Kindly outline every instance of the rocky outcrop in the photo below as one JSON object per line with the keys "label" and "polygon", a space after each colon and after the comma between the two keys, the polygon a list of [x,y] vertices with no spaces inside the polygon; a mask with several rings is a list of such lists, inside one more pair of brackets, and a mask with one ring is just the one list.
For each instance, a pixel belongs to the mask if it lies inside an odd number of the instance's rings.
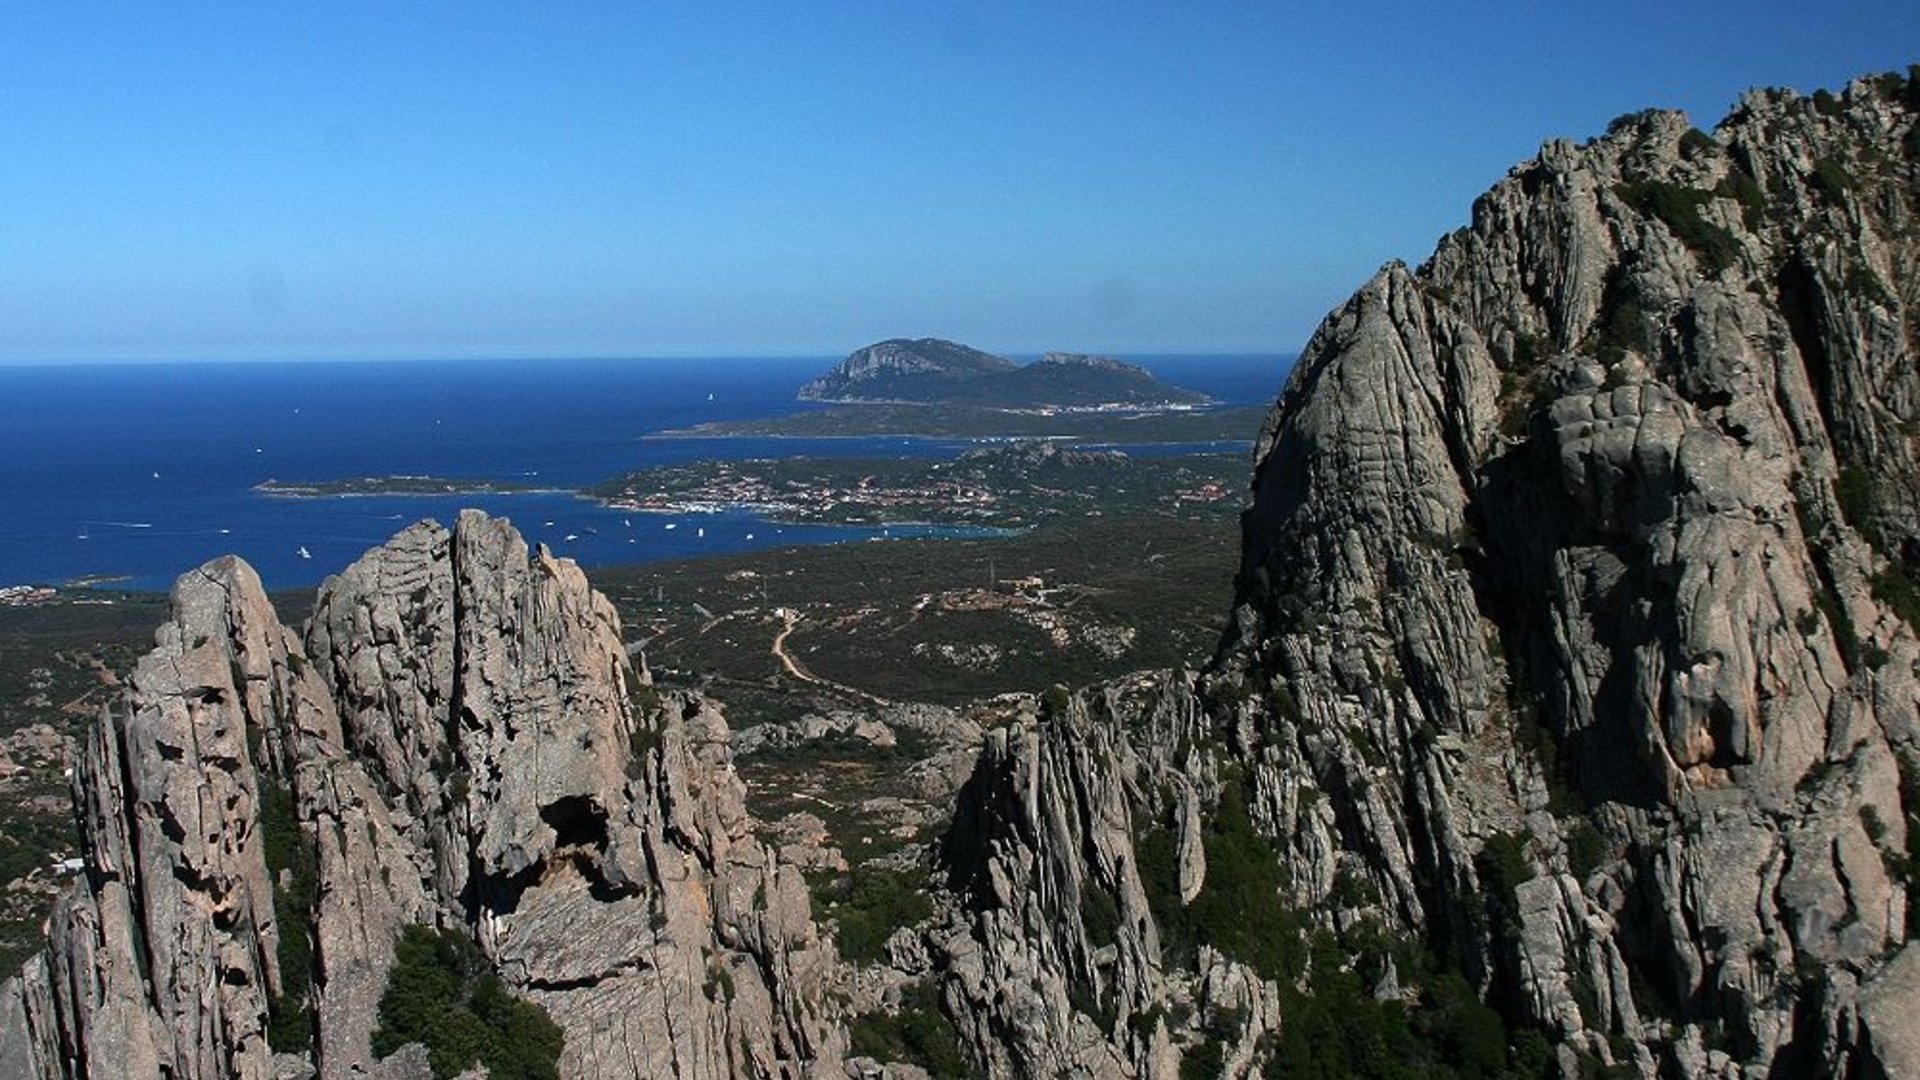
{"label": "rocky outcrop", "polygon": [[[989,743],[947,847],[960,909],[945,940],[947,1002],[997,1075],[1165,1074],[1170,1052],[1234,1074],[1314,1047],[1308,1005],[1288,992],[1353,984],[1439,1022],[1452,984],[1497,1007],[1518,1064],[1656,1075],[1899,1075],[1913,1058],[1908,931],[1920,762],[1914,742],[1920,537],[1915,460],[1920,75],[1861,81],[1839,96],[1755,92],[1710,136],[1670,112],[1627,116],[1590,144],[1551,143],[1476,203],[1472,220],[1416,271],[1391,264],[1327,319],[1301,357],[1260,438],[1237,606],[1221,651],[1193,687],[1168,686],[1156,722],[1086,722],[1077,703]],[[1244,811],[1271,853],[1283,909],[1252,939],[1221,923],[1190,959],[1165,944],[1222,890],[1223,822]],[[1207,969],[1286,937],[1333,941],[1275,984]],[[1251,991],[1210,1034],[1195,991],[1236,979]],[[1088,940],[1089,908],[1089,882],[1112,900],[1119,928],[1109,947]],[[1178,895],[1142,907],[1128,876],[1167,879]],[[1244,1049],[1238,1033],[1266,1016],[1280,1037]]]}
{"label": "rocky outcrop", "polygon": [[[1899,290],[1915,261],[1914,81],[1858,82],[1841,98],[1754,94],[1710,137],[1668,112],[1625,118],[1594,144],[1552,143],[1476,204],[1473,225],[1447,240],[1418,273],[1390,266],[1323,325],[1266,427],[1246,530],[1239,630],[1215,678],[1287,689],[1301,716],[1262,716],[1268,746],[1307,746],[1306,729],[1372,742],[1384,764],[1391,834],[1371,828],[1348,767],[1316,769],[1387,899],[1382,916],[1439,937],[1517,1020],[1594,1056],[1694,1074],[1843,1066],[1858,1044],[1855,984],[1870,985],[1907,940],[1907,827],[1916,687],[1909,559],[1913,552],[1911,413],[1920,313]],[[1507,880],[1470,869],[1517,838],[1524,861]],[[1489,905],[1514,912],[1513,933],[1483,932],[1466,914]]]}
{"label": "rocky outcrop", "polygon": [[136,672],[125,705],[102,716],[74,779],[86,842],[87,876],[55,913],[49,949],[0,995],[0,1066],[17,1076],[347,1076],[408,1070],[401,1056],[376,1064],[371,1041],[400,929],[418,923],[467,928],[510,988],[545,1007],[567,1036],[560,1071],[570,1078],[835,1074],[845,1036],[821,1014],[835,955],[815,931],[801,874],[751,837],[719,710],[698,696],[658,694],[628,661],[614,613],[571,562],[532,552],[507,523],[467,512],[450,532],[428,522],[409,529],[323,586],[305,643],[279,624],[252,571],[229,558],[183,577],[174,592],[174,619]]}

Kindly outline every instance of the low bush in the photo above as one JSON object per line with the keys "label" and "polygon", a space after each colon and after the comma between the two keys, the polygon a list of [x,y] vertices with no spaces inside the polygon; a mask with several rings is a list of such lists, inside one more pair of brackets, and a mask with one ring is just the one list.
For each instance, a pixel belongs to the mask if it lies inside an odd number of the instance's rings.
{"label": "low bush", "polygon": [[951,1023],[940,1009],[937,991],[931,983],[916,983],[903,988],[898,1013],[875,1012],[854,1017],[848,1024],[853,1054],[885,1062],[919,1065],[937,1080],[964,1080],[976,1074],[962,1051]]}
{"label": "low bush", "polygon": [[1623,183],[1616,186],[1616,193],[1630,206],[1659,220],[1699,258],[1704,268],[1711,274],[1733,265],[1741,248],[1731,232],[1706,220],[1700,211],[1715,197],[1711,192],[1651,179],[1632,183]]}
{"label": "low bush", "polygon": [[859,963],[877,963],[886,959],[886,941],[898,929],[920,923],[932,914],[932,903],[918,874],[868,864],[855,866],[839,889],[838,896],[829,894],[824,914],[838,925],[837,942],[842,958]]}
{"label": "low bush", "polygon": [[386,1058],[410,1042],[425,1044],[434,1077],[447,1080],[475,1066],[483,1064],[492,1080],[558,1080],[557,1062],[563,1047],[563,1033],[541,1006],[512,996],[469,937],[459,932],[439,932],[423,926],[408,926],[396,946],[396,961],[379,1006],[379,1025],[373,1035],[372,1048],[376,1059]]}

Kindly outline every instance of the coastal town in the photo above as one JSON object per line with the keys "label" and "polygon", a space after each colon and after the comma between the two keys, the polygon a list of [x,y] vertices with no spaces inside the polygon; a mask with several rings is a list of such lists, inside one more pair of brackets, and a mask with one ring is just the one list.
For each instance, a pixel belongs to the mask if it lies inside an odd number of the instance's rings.
{"label": "coastal town", "polygon": [[1226,454],[1135,457],[1119,451],[1064,448],[1053,442],[1022,442],[970,451],[951,461],[812,459],[765,459],[664,466],[629,475],[589,490],[610,508],[646,513],[677,514],[747,510],[774,522],[869,525],[916,523],[1019,527],[1062,516],[1094,516],[1126,510],[1152,510],[1171,513],[1212,512],[1235,507],[1229,477],[1239,458]]}
{"label": "coastal town", "polygon": [[55,602],[58,598],[58,592],[54,587],[27,585],[0,586],[0,607],[33,607]]}

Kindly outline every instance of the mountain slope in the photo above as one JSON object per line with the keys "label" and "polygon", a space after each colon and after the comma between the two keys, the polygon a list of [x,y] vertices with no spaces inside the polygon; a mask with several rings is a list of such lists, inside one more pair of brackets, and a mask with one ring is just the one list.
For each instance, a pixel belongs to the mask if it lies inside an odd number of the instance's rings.
{"label": "mountain slope", "polygon": [[[1461,1076],[1497,1070],[1682,1075],[1911,1075],[1920,1050],[1910,1011],[1920,957],[1908,944],[1920,775],[1915,738],[1920,474],[1914,455],[1920,333],[1919,75],[1859,81],[1840,96],[1752,93],[1711,137],[1669,112],[1625,117],[1591,144],[1550,143],[1475,204],[1473,219],[1416,272],[1391,264],[1323,323],[1262,432],[1233,629],[1206,673],[1131,708],[1102,695],[998,740],[983,761],[947,849],[963,912],[939,939],[954,969],[946,999],[1000,1074],[1059,1075],[1098,1059],[1114,1074],[1168,1076],[1174,1059],[1243,1072],[1388,1055]],[[1500,1013],[1491,1037],[1458,996],[1461,985]]]}
{"label": "mountain slope", "polygon": [[890,339],[856,350],[829,372],[805,384],[799,392],[799,400],[829,402],[866,401],[940,401],[960,385],[985,376],[1014,370],[1018,367],[1010,360],[938,338],[916,339]]}

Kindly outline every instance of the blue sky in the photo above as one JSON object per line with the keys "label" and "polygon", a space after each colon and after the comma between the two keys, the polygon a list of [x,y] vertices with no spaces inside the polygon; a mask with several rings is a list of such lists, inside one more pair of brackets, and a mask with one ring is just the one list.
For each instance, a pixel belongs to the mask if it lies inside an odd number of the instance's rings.
{"label": "blue sky", "polygon": [[1416,262],[1466,217],[1472,199],[1550,136],[1591,137],[1622,111],[1677,106],[1708,127],[1751,85],[1815,89],[1920,60],[1920,5],[1896,3],[1325,4],[935,3],[8,5],[0,27],[0,360],[169,357],[839,354],[882,336],[936,334],[1003,351],[1293,351],[1325,312],[1387,258]]}

